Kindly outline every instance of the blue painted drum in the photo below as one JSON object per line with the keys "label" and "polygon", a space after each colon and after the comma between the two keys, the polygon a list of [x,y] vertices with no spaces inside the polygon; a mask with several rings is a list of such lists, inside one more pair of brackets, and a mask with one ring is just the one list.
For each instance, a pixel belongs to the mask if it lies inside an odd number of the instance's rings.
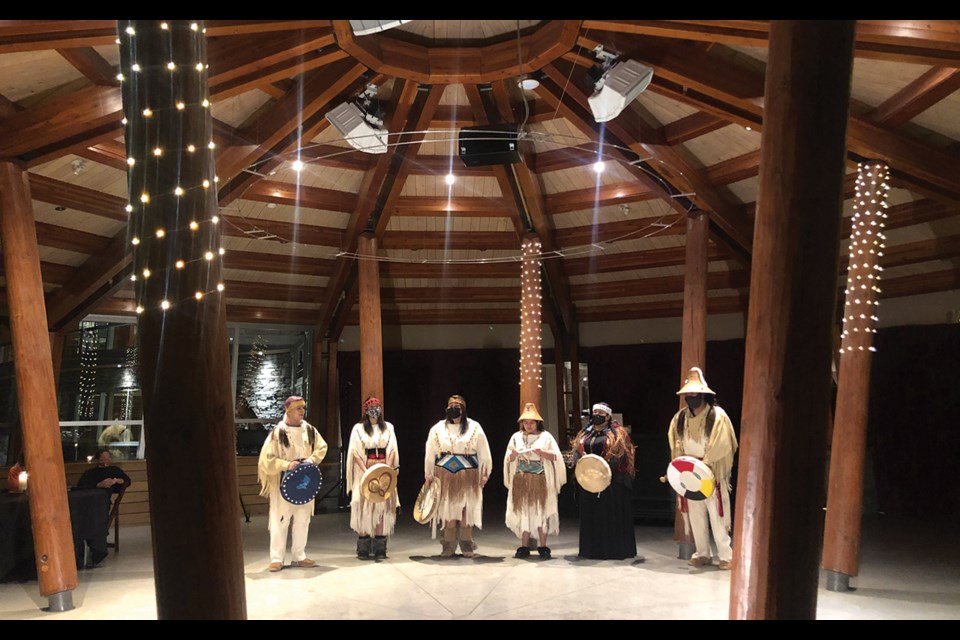
{"label": "blue painted drum", "polygon": [[319,467],[309,462],[302,462],[291,471],[283,472],[280,487],[281,496],[291,504],[302,505],[314,499],[318,493],[322,482],[322,477]]}

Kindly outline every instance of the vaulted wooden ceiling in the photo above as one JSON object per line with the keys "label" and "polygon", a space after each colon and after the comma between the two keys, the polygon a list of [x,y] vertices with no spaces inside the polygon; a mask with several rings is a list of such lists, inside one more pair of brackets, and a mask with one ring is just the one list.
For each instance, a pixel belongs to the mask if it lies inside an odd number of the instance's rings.
{"label": "vaulted wooden ceiling", "polygon": [[[534,230],[544,245],[545,318],[557,332],[598,320],[680,317],[682,308],[685,215],[696,208],[710,217],[709,313],[746,310],[763,112],[768,29],[766,21],[416,20],[374,35],[355,36],[347,21],[206,21],[221,211],[228,320],[312,325],[329,336],[356,322],[356,246],[361,232],[374,232],[381,247],[383,321],[387,324],[519,323],[520,238]],[[88,313],[132,313],[124,146],[115,21],[0,20],[0,158],[20,160],[29,170],[51,330],[69,326]],[[857,157],[884,159],[891,165],[892,184],[882,289],[883,298],[960,289],[960,21],[859,21],[849,120],[845,215],[850,215]],[[653,82],[620,116],[597,125],[586,101],[594,89],[587,76],[597,46],[654,68]],[[351,149],[323,116],[336,105],[356,98],[369,82],[377,86],[392,144],[388,154],[370,155]],[[520,124],[526,148],[521,164],[467,168],[457,156],[456,133],[462,126]],[[522,92],[518,78],[536,75],[540,87]],[[306,164],[299,173],[290,166],[297,157]]]}

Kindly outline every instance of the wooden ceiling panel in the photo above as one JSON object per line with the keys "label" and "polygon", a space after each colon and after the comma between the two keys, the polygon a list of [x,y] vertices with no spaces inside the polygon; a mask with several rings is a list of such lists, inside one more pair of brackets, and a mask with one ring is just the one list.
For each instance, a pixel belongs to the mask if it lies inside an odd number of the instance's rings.
{"label": "wooden ceiling panel", "polygon": [[[418,21],[376,36],[344,40],[335,33],[339,21],[216,20],[206,22],[220,195],[228,319],[240,321],[290,323],[337,331],[356,320],[351,251],[363,230],[373,230],[381,239],[384,324],[516,324],[520,234],[537,229],[546,245],[545,279],[558,287],[566,309],[560,323],[652,318],[678,319],[682,313],[685,216],[692,202],[710,212],[709,313],[742,313],[746,308],[749,248],[758,183],[768,22],[757,20],[637,20],[521,21],[521,70],[542,72],[540,88],[522,94],[516,87],[516,21]],[[114,21],[0,21],[0,155],[29,167],[44,279],[56,317],[62,320],[80,308],[66,289],[89,286],[129,257],[126,251],[98,270],[95,263],[125,231],[127,193],[119,91],[112,76],[118,61]],[[848,232],[856,155],[890,161],[893,178],[885,250],[884,297],[957,289],[960,245],[960,21],[858,21],[841,238]],[[593,84],[585,78],[595,44],[654,67],[653,82],[622,115],[603,125],[594,122],[587,99]],[[328,109],[355,96],[367,82],[375,84],[391,143],[406,140],[381,157],[353,150],[323,116]],[[524,164],[464,167],[455,144],[460,127],[524,120]],[[97,308],[132,313],[129,287],[123,287]],[[602,145],[605,172],[592,171]],[[299,156],[307,165],[299,174],[290,163]],[[443,178],[451,169],[457,180],[449,187]]]}

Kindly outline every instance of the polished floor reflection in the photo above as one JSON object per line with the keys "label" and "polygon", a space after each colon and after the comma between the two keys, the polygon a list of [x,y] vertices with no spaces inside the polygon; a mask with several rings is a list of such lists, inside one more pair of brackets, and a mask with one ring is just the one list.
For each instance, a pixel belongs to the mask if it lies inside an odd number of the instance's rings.
{"label": "polished floor reflection", "polygon": [[[319,563],[315,569],[287,568],[277,574],[268,572],[266,517],[256,516],[243,524],[248,619],[430,619],[434,620],[585,619],[727,619],[730,573],[714,567],[694,569],[678,558],[670,527],[636,527],[638,550],[645,560],[603,561],[577,560],[577,520],[562,522],[562,534],[550,540],[554,559],[514,559],[517,541],[501,522],[488,520],[486,529],[475,534],[480,547],[476,558],[439,559],[440,543],[431,540],[428,528],[409,521],[401,524],[389,545],[387,561],[361,561],[355,558],[355,535],[349,529],[347,512],[314,516],[307,553]],[[865,523],[860,574],[850,582],[855,589],[846,593],[827,592],[823,576],[818,598],[818,619],[960,619],[960,559],[954,551],[954,528],[893,522],[878,518]],[[121,553],[111,554],[104,567],[80,572],[80,585],[73,593],[74,611],[49,613],[36,582],[0,584],[0,619],[157,619],[149,526],[123,526]]]}

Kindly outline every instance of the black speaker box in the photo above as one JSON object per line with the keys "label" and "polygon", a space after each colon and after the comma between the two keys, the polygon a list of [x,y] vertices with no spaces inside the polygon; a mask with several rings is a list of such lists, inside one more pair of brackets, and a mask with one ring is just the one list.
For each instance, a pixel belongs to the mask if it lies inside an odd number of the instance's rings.
{"label": "black speaker box", "polygon": [[516,125],[486,125],[471,127],[465,127],[460,130],[458,140],[459,156],[463,163],[468,167],[518,163],[522,161],[518,136],[518,130]]}

